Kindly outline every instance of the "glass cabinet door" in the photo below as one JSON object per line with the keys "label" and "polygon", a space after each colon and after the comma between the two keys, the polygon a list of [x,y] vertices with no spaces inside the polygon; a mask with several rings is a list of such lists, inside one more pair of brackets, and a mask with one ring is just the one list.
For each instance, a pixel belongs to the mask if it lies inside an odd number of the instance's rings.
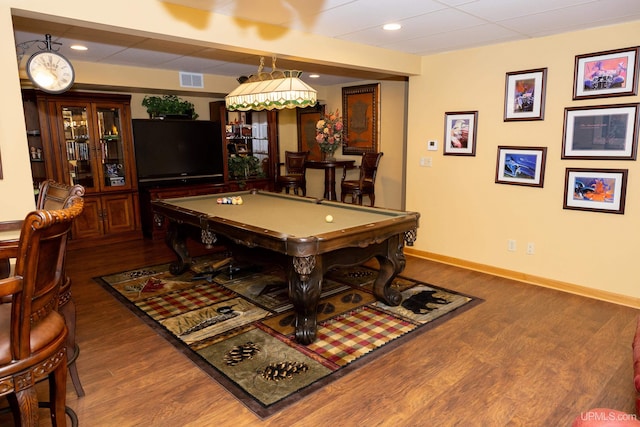
{"label": "glass cabinet door", "polygon": [[95,172],[92,165],[94,154],[91,144],[87,108],[84,106],[61,106],[61,112],[63,120],[64,134],[64,147],[66,154],[68,176],[70,184],[79,184],[83,186],[87,189],[96,187],[96,182],[94,176]]}
{"label": "glass cabinet door", "polygon": [[120,108],[114,107],[96,106],[98,125],[99,151],[100,155],[101,181],[104,190],[115,189],[120,189],[131,186],[127,180],[129,175],[126,169],[125,149],[122,137],[121,115]]}

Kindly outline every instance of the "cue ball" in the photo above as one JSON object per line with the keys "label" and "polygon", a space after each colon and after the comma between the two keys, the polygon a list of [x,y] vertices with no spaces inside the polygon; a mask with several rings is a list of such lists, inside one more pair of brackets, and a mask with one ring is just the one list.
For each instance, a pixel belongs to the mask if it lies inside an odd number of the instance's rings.
{"label": "cue ball", "polygon": [[328,215],[325,217],[325,221],[328,223],[334,222],[333,221],[333,217],[332,215]]}

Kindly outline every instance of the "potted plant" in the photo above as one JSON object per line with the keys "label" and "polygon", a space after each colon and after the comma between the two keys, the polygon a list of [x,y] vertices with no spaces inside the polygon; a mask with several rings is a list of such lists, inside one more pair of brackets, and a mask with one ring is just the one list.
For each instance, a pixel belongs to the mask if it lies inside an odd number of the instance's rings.
{"label": "potted plant", "polygon": [[230,177],[234,179],[245,179],[259,177],[264,177],[264,172],[260,161],[261,160],[254,156],[240,156],[234,155],[229,158],[228,166]]}
{"label": "potted plant", "polygon": [[163,96],[145,96],[141,104],[146,108],[150,118],[163,118],[171,116],[175,118],[182,117],[197,120],[198,115],[195,111],[194,104],[188,101],[180,99],[177,95],[165,95]]}

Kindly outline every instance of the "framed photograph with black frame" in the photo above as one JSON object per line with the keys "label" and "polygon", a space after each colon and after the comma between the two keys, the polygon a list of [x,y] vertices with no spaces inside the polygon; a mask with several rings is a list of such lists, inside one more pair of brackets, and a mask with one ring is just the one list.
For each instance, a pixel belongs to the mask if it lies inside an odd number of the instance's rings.
{"label": "framed photograph with black frame", "polygon": [[510,184],[537,187],[543,187],[547,147],[527,147],[505,146],[498,146],[495,183]]}
{"label": "framed photograph with black frame", "polygon": [[445,112],[445,129],[443,154],[446,155],[475,156],[476,148],[476,139],[477,129],[478,111],[465,111],[461,112]]}
{"label": "framed photograph with black frame", "polygon": [[504,121],[544,120],[544,112],[547,68],[542,68],[515,72],[506,72]]}
{"label": "framed photograph with black frame", "polygon": [[322,155],[318,144],[316,141],[316,123],[324,116],[325,106],[317,103],[315,107],[298,108],[296,109],[297,119],[298,141],[298,151],[309,151],[308,160],[321,160]]}
{"label": "framed photograph with black frame", "polygon": [[573,100],[592,98],[637,95],[639,55],[639,47],[634,47],[625,48],[580,55],[575,57],[574,85]]}
{"label": "framed photograph with black frame", "polygon": [[632,160],[636,159],[638,131],[639,103],[624,104],[601,106],[592,106],[565,108],[562,154],[561,158],[591,159]]}
{"label": "framed photograph with black frame", "polygon": [[343,87],[342,92],[344,133],[343,155],[360,155],[367,152],[378,152],[379,100],[379,83],[366,85]]}
{"label": "framed photograph with black frame", "polygon": [[600,169],[578,168],[567,168],[566,171],[563,209],[569,209],[591,211],[619,214],[624,214],[626,191],[628,169]]}

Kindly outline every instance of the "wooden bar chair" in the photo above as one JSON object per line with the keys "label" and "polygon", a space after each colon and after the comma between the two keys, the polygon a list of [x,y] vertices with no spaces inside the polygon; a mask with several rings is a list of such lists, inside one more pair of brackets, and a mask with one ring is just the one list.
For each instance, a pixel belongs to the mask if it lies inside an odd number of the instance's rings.
{"label": "wooden bar chair", "polygon": [[[80,397],[85,395],[79,376],[75,361],[79,355],[79,347],[76,342],[76,307],[71,295],[71,280],[65,273],[60,289],[58,310],[64,317],[68,327],[67,352],[69,371],[76,393]],[[80,184],[71,186],[51,180],[46,180],[40,183],[36,209],[55,210],[67,208],[75,197],[83,197],[85,190]],[[0,253],[9,256],[0,256],[0,278],[7,277],[9,270],[9,258],[16,258],[18,246],[18,240],[0,242]]]}
{"label": "wooden bar chair", "polygon": [[[16,425],[24,427],[35,427],[39,425],[38,401],[35,384],[42,379],[49,378],[50,412],[52,427],[66,426],[65,414],[67,369],[67,341],[68,330],[63,317],[57,310],[60,287],[63,282],[67,241],[73,221],[82,211],[84,203],[82,197],[73,197],[67,209],[53,210],[36,210],[25,217],[20,233],[14,275],[0,280],[0,296],[3,301],[0,306],[0,396],[7,396]],[[0,256],[8,256],[1,252]]]}
{"label": "wooden bar chair", "polygon": [[299,188],[302,192],[302,196],[306,196],[306,162],[310,151],[299,152],[285,151],[285,160],[284,164],[285,170],[284,176],[280,174],[281,163],[278,169],[278,174],[276,178],[276,191],[281,192],[283,188],[288,195],[291,189],[297,196]]}
{"label": "wooden bar chair", "polygon": [[359,168],[359,178],[356,180],[346,180],[348,168],[346,165],[343,169],[343,175],[341,185],[341,201],[345,202],[346,197],[350,195],[352,204],[357,203],[363,205],[363,196],[366,195],[370,198],[370,206],[374,206],[375,202],[375,182],[378,168],[383,152],[378,153],[363,153]]}

